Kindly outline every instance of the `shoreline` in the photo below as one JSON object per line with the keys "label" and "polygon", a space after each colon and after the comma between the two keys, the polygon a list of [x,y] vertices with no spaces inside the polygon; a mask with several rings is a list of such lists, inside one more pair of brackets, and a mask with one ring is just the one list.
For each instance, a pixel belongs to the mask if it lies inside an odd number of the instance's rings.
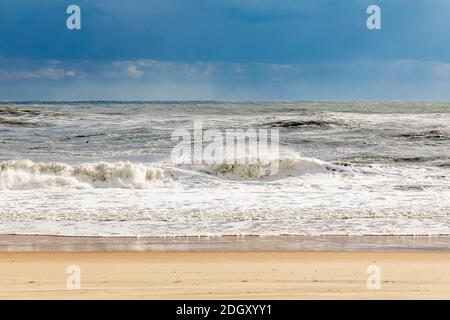
{"label": "shoreline", "polygon": [[117,237],[85,236],[15,235],[0,235],[0,252],[450,252],[450,235],[422,236],[332,236],[235,236],[210,237],[198,237],[194,236],[178,237]]}

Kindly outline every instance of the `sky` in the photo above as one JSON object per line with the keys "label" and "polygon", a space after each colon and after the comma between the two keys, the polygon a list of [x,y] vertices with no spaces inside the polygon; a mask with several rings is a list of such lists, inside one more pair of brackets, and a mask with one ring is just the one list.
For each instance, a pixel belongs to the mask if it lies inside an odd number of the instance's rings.
{"label": "sky", "polygon": [[[450,100],[450,1],[446,0],[148,0],[39,0],[0,0],[0,100]],[[81,30],[70,30],[66,28],[67,8],[72,3],[81,8]],[[369,30],[366,25],[368,5],[377,4],[381,10],[381,30]]]}

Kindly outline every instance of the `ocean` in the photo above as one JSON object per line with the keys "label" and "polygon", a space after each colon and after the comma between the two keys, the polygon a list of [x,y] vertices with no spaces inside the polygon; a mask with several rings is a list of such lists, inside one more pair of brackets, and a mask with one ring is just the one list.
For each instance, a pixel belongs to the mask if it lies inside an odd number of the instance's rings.
{"label": "ocean", "polygon": [[[141,237],[256,235],[262,236],[301,235],[450,235],[450,103],[426,102],[37,102],[23,103],[1,102],[0,107],[0,234],[23,234],[89,236],[137,236]],[[202,129],[223,132],[233,129],[278,130],[280,162],[277,174],[268,174],[265,165],[256,158],[246,163],[218,167],[207,163],[176,163],[172,154],[175,143],[172,137],[176,130],[194,131],[194,122],[202,123]]]}

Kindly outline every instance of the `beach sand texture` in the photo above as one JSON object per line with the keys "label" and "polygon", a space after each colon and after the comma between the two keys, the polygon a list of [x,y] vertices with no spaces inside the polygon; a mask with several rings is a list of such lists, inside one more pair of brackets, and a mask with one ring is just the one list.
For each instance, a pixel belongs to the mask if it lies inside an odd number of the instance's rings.
{"label": "beach sand texture", "polygon": [[[197,252],[126,252],[111,252],[107,253],[0,253],[0,298],[5,299],[450,299],[450,253],[440,252],[392,252],[388,253],[372,252]],[[80,267],[81,288],[73,290],[67,288],[67,268],[72,264]],[[372,265],[379,266],[381,273],[380,289],[368,289],[367,284],[368,277],[367,268]]]}

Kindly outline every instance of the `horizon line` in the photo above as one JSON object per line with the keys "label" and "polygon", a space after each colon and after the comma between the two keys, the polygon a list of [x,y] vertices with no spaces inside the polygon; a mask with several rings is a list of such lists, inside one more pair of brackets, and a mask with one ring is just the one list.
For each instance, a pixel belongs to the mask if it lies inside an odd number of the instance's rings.
{"label": "horizon line", "polygon": [[329,99],[314,99],[300,100],[281,99],[279,100],[273,99],[263,100],[265,99],[245,100],[235,100],[205,99],[163,99],[141,100],[135,100],[121,99],[117,100],[97,99],[92,100],[88,99],[73,100],[59,99],[48,100],[46,99],[40,100],[38,99],[34,100],[0,100],[0,104],[11,103],[107,103],[111,102],[120,103],[268,103],[272,102],[283,103],[300,103],[309,102],[313,103],[322,102],[417,102],[450,103],[450,99],[445,100],[407,99],[335,99],[337,100]]}

